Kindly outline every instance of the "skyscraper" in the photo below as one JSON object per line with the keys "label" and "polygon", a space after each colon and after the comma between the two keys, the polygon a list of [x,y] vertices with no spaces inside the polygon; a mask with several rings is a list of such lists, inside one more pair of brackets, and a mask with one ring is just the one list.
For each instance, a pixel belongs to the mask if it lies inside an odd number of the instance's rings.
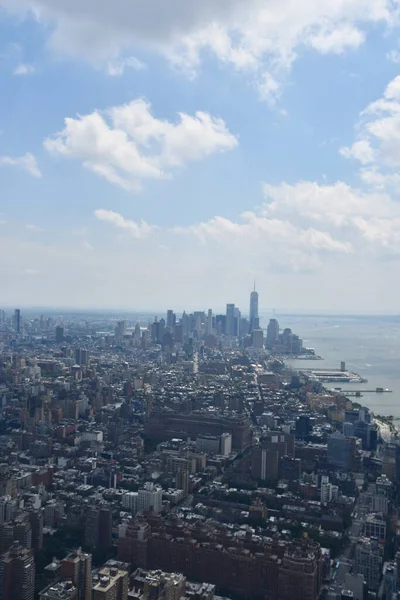
{"label": "skyscraper", "polygon": [[21,330],[21,318],[20,309],[15,309],[14,320],[15,333],[19,334]]}
{"label": "skyscraper", "polygon": [[91,565],[92,555],[85,553],[80,549],[69,554],[62,560],[60,573],[62,579],[70,579],[78,588],[78,596],[79,600],[91,600],[92,596],[92,574]]}
{"label": "skyscraper", "polygon": [[278,338],[279,334],[279,324],[277,320],[275,319],[270,319],[270,321],[267,330],[266,345],[267,349],[271,350],[275,344]]}
{"label": "skyscraper", "polygon": [[212,309],[209,309],[208,312],[207,320],[206,325],[206,333],[208,336],[213,334],[213,318]]}
{"label": "skyscraper", "polygon": [[249,313],[250,329],[250,333],[255,329],[259,327],[259,296],[255,289],[255,285],[253,290],[250,295],[250,309]]}
{"label": "skyscraper", "polygon": [[235,305],[233,304],[227,304],[226,309],[226,318],[225,331],[226,335],[230,335],[231,336],[235,335]]}
{"label": "skyscraper", "polygon": [[55,333],[56,343],[62,343],[64,340],[64,327],[60,326],[57,326],[55,330]]}
{"label": "skyscraper", "polygon": [[0,600],[34,600],[35,572],[35,564],[32,550],[22,547],[18,542],[14,542],[10,550],[1,556],[0,561]]}

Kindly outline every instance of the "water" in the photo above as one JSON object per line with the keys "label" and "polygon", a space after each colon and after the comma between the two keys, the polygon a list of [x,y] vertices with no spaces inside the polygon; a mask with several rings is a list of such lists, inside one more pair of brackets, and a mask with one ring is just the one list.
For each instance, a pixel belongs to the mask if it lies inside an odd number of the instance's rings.
{"label": "water", "polygon": [[[295,368],[340,368],[340,362],[345,361],[347,370],[355,372],[368,379],[368,383],[354,384],[328,383],[326,387],[339,386],[344,390],[374,389],[378,387],[391,389],[394,393],[375,394],[363,394],[362,398],[354,398],[354,400],[368,407],[376,414],[400,418],[400,317],[395,316],[373,317],[333,316],[309,316],[283,315],[278,317],[281,328],[289,327],[304,340],[305,346],[314,348],[317,355],[324,357],[322,361],[292,360],[287,361]],[[266,326],[268,319],[264,318],[262,325]]]}

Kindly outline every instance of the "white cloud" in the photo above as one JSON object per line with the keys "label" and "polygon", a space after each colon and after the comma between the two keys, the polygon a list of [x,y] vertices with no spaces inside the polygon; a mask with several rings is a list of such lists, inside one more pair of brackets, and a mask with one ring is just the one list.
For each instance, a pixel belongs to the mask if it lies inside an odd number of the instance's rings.
{"label": "white cloud", "polygon": [[130,191],[139,191],[143,179],[161,179],[170,177],[170,169],[207,158],[214,153],[234,149],[238,143],[237,138],[230,133],[222,119],[213,117],[203,112],[197,112],[194,117],[180,112],[178,124],[155,118],[151,111],[151,105],[141,98],[128,104],[114,107],[102,112],[96,111],[88,115],[65,119],[65,128],[53,137],[46,140],[44,144],[49,152],[66,158],[82,160],[83,165],[114,184]]}
{"label": "white cloud", "polygon": [[21,76],[32,74],[35,72],[35,68],[32,65],[24,63],[20,63],[15,69],[13,73],[14,75]]}
{"label": "white cloud", "polygon": [[135,57],[128,57],[128,58],[113,62],[108,62],[107,67],[107,71],[108,75],[113,76],[122,76],[127,68],[129,68],[137,71],[145,69],[146,65],[141,61]]}
{"label": "white cloud", "polygon": [[110,210],[98,209],[94,213],[97,220],[109,222],[116,227],[126,231],[133,237],[137,239],[142,239],[148,236],[155,228],[154,226],[150,226],[142,219],[139,224],[131,220],[128,220],[118,213]]}
{"label": "white cloud", "polygon": [[331,31],[326,33],[322,32],[318,33],[310,38],[310,45],[322,54],[327,54],[331,53],[336,54],[341,54],[348,49],[356,49],[365,42],[365,33],[350,25],[344,25],[346,26],[336,28]]}
{"label": "white cloud", "polygon": [[204,51],[236,69],[254,74],[256,83],[269,75],[275,80],[281,83],[303,46],[310,46],[320,53],[341,53],[345,50],[357,48],[363,41],[369,25],[379,23],[393,25],[396,20],[396,3],[391,0],[294,0],[203,0],[194,3],[183,0],[148,0],[144,2],[140,0],[83,0],[79,3],[68,0],[0,0],[0,5],[10,11],[34,14],[39,21],[52,24],[50,44],[55,51],[84,58],[95,63],[118,64],[133,51],[156,52],[168,58],[172,63],[185,69],[192,76],[201,64]]}
{"label": "white cloud", "polygon": [[388,188],[397,193],[400,192],[400,180],[398,172],[400,165],[400,75],[388,84],[382,97],[368,105],[360,115],[360,121],[357,127],[357,141],[349,148],[342,148],[340,152],[344,157],[357,159],[364,166],[360,171],[361,178],[366,183],[380,189]]}
{"label": "white cloud", "polygon": [[30,153],[28,153],[23,156],[19,157],[4,156],[0,156],[0,166],[7,166],[16,167],[21,169],[25,171],[34,177],[39,178],[43,177],[38,167],[36,159],[34,155]]}

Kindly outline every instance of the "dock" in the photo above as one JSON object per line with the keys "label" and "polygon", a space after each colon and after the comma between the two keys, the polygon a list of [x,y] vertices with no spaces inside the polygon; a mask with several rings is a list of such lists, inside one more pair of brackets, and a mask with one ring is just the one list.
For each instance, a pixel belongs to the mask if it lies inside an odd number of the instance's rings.
{"label": "dock", "polygon": [[341,393],[346,396],[352,396],[359,397],[363,394],[368,394],[375,393],[379,394],[386,393],[393,393],[393,390],[382,388],[378,388],[367,390],[343,390],[340,388],[334,388],[332,391],[336,392]]}

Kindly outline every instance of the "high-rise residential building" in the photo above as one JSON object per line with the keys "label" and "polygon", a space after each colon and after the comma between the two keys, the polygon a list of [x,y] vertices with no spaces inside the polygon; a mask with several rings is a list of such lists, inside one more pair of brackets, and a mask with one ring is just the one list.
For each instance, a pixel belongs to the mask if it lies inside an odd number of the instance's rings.
{"label": "high-rise residential building", "polygon": [[307,441],[311,433],[312,427],[311,420],[309,415],[300,415],[296,420],[295,427],[295,431],[296,439],[302,439]]}
{"label": "high-rise residential building", "polygon": [[122,497],[122,507],[125,509],[130,511],[134,515],[137,513],[138,509],[138,492],[126,492]]}
{"label": "high-rise residential building", "polygon": [[98,579],[93,586],[93,600],[127,600],[129,589],[129,575],[128,571],[117,567],[103,566],[98,573]]}
{"label": "high-rise residential building", "polygon": [[14,542],[10,550],[0,557],[0,600],[34,600],[35,584],[35,564],[32,550],[22,547],[18,542]]}
{"label": "high-rise residential building", "polygon": [[0,500],[0,525],[4,523],[4,522],[8,522],[12,520],[13,514],[13,509],[14,507],[10,496],[3,496]]}
{"label": "high-rise residential building", "polygon": [[85,553],[80,549],[75,551],[70,553],[61,561],[60,574],[61,579],[63,580],[70,579],[78,589],[78,600],[92,600],[92,555]]}
{"label": "high-rise residential building", "polygon": [[20,309],[15,309],[14,318],[14,328],[16,333],[19,334],[21,331],[21,314]]}
{"label": "high-rise residential building", "polygon": [[255,289],[255,285],[253,290],[250,295],[250,309],[249,314],[250,330],[250,334],[254,329],[259,328],[259,296]]}
{"label": "high-rise residential building", "polygon": [[229,433],[224,433],[221,435],[220,450],[220,454],[224,456],[229,456],[232,450],[232,435]]}
{"label": "high-rise residential building", "polygon": [[162,490],[161,486],[156,485],[150,482],[147,482],[142,489],[139,489],[138,494],[138,511],[148,512],[151,508],[155,513],[160,513],[162,509]]}
{"label": "high-rise residential building", "polygon": [[232,336],[235,335],[235,305],[233,304],[227,304],[226,309],[226,314],[225,331],[226,335]]}
{"label": "high-rise residential building", "polygon": [[332,485],[329,481],[329,477],[327,476],[322,476],[321,481],[320,497],[321,503],[326,505],[329,504],[332,500]]}
{"label": "high-rise residential building", "polygon": [[382,564],[382,553],[377,540],[372,540],[368,538],[359,538],[355,546],[354,572],[363,575],[371,591],[377,591],[379,587]]}
{"label": "high-rise residential building", "polygon": [[105,550],[111,547],[112,543],[112,510],[107,506],[90,506],[86,514],[85,527],[85,545],[91,548]]}
{"label": "high-rise residential building", "polygon": [[56,343],[62,343],[64,340],[64,327],[60,326],[57,326],[55,330],[55,335]]}
{"label": "high-rise residential building", "polygon": [[21,546],[28,549],[32,549],[32,529],[29,521],[26,515],[22,515],[24,516],[19,517],[15,524],[14,529],[14,540],[18,541]]}
{"label": "high-rise residential building", "polygon": [[267,328],[266,345],[267,349],[272,350],[278,339],[279,333],[279,324],[277,320],[275,319],[270,319],[269,324]]}
{"label": "high-rise residential building", "polygon": [[354,471],[355,467],[356,453],[356,439],[352,437],[346,437],[339,432],[336,432],[328,437],[327,452],[328,462],[330,466],[346,472]]}

